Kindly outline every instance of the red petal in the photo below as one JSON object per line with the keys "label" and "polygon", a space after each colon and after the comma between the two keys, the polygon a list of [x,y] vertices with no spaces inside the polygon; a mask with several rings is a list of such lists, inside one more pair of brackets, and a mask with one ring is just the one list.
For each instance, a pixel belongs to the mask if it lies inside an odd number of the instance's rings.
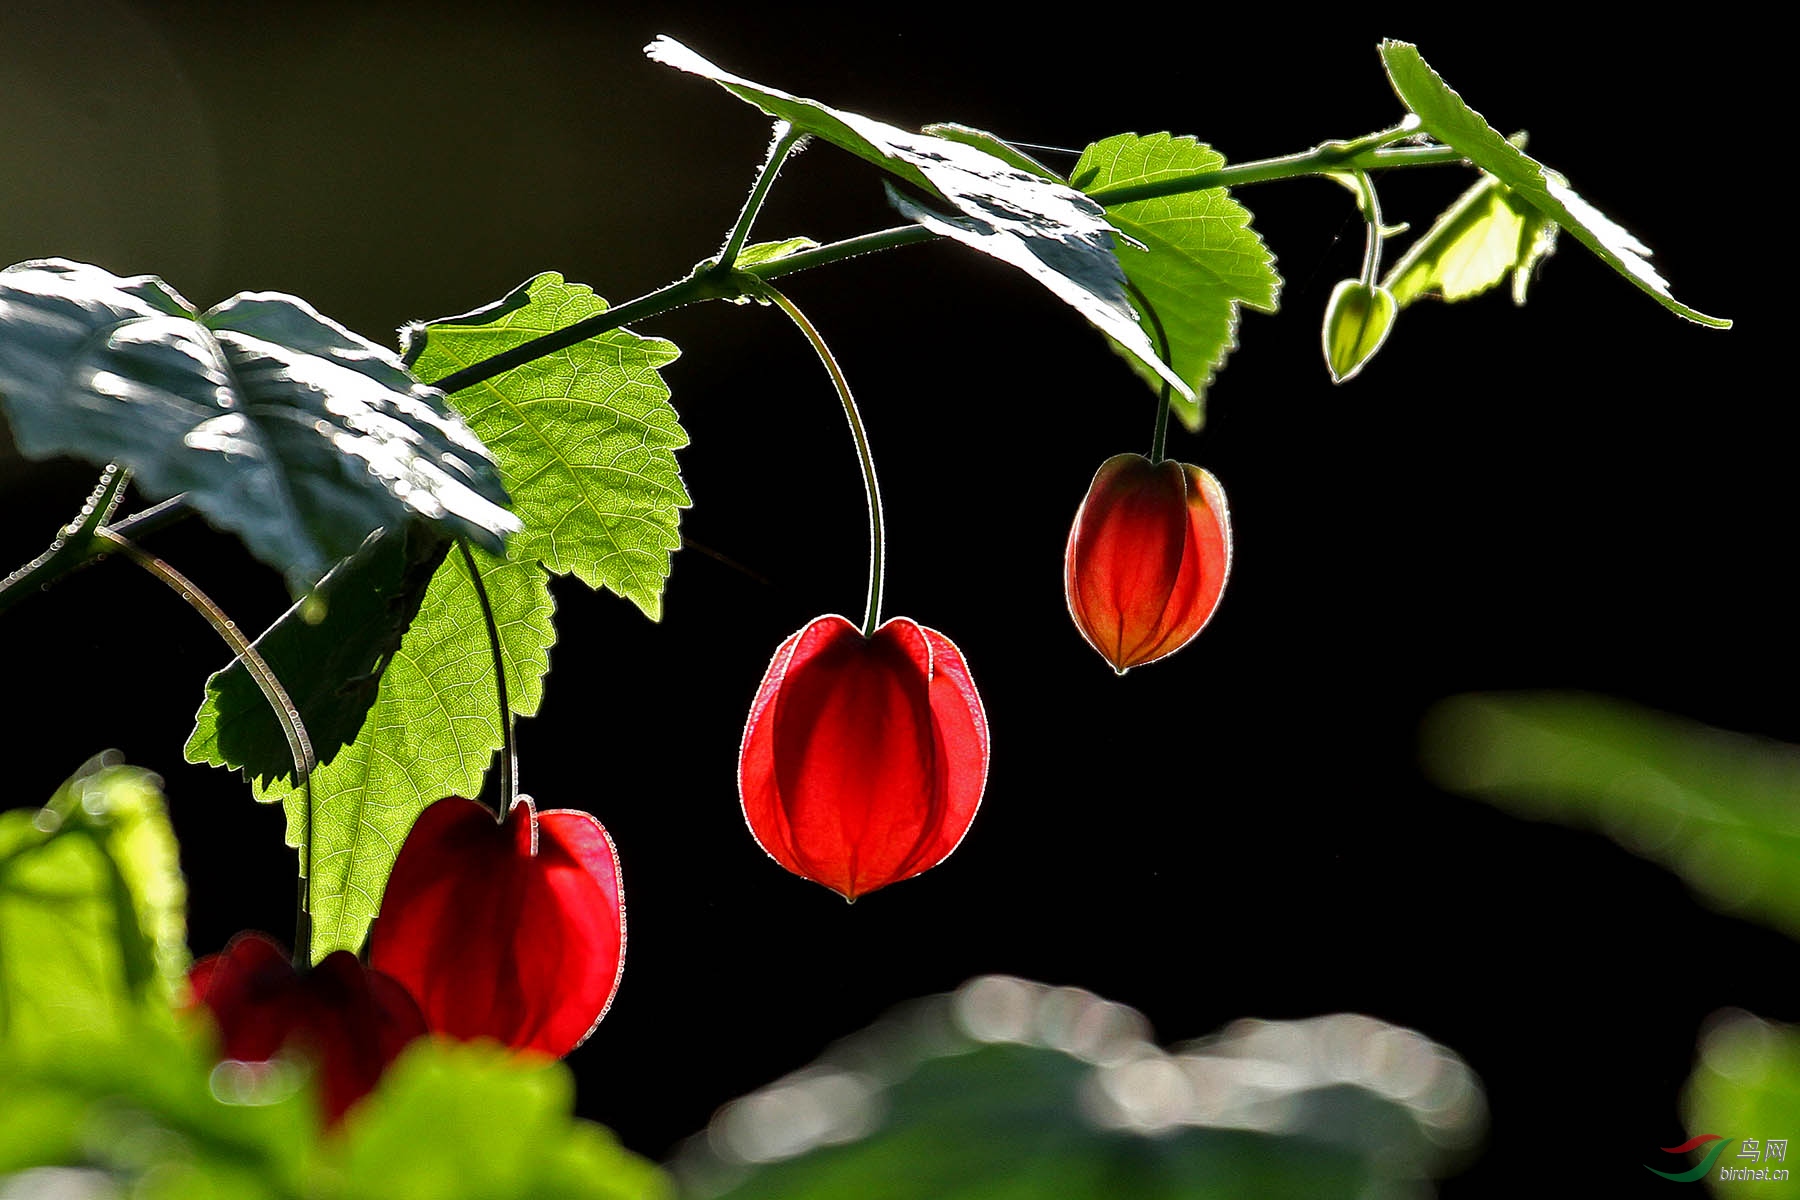
{"label": "red petal", "polygon": [[513,1048],[561,1057],[585,1040],[609,1007],[623,967],[624,917],[616,853],[601,824],[589,814],[565,809],[539,814],[523,796],[501,827],[480,804],[452,796],[433,805],[421,815],[397,859],[371,939],[371,961],[406,987],[434,1030],[467,1039],[491,1037]]}
{"label": "red petal", "polygon": [[867,639],[842,616],[820,617],[781,644],[760,687],[740,746],[739,791],[747,824],[761,846],[783,866],[851,899],[934,866],[956,847],[978,805],[986,770],[986,726],[965,665],[949,640],[902,617],[888,622]]}

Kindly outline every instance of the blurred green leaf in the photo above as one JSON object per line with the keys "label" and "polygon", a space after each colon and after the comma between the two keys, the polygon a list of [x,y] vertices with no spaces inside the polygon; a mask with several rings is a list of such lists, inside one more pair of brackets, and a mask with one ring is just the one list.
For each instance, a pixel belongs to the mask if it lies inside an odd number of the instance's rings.
{"label": "blurred green leaf", "polygon": [[54,259],[23,263],[0,271],[0,399],[21,453],[34,458],[67,455],[128,466],[145,494],[161,498],[181,493],[216,526],[237,533],[255,555],[284,573],[293,592],[303,592],[377,529],[424,517],[499,552],[503,535],[518,528],[493,465],[466,426],[445,408],[441,394],[416,382],[390,352],[347,331],[297,298],[270,293],[243,293],[202,314],[155,277],[120,278],[96,267]]}
{"label": "blurred green leaf", "polygon": [[704,1136],[691,1139],[675,1164],[686,1195],[744,1200],[1111,1200],[1164,1197],[1318,1200],[1415,1197],[1477,1137],[1485,1114],[1479,1086],[1459,1059],[1419,1035],[1364,1017],[1342,1015],[1298,1022],[1239,1022],[1211,1039],[1166,1054],[1149,1043],[1141,1016],[1084,992],[989,976],[899,1011],[868,1031],[830,1049],[820,1062],[721,1109]]}
{"label": "blurred green leaf", "polygon": [[[509,544],[508,555],[518,561],[536,559],[555,574],[573,573],[592,588],[605,587],[632,601],[653,620],[660,618],[671,552],[680,547],[679,510],[690,505],[673,453],[688,441],[669,400],[669,390],[657,372],[679,356],[675,345],[618,328],[458,392],[451,402],[492,451],[525,527]],[[489,307],[407,330],[406,358],[422,378],[435,379],[606,310],[607,304],[589,288],[545,272]]]}
{"label": "blurred green leaf", "polygon": [[[355,555],[337,565],[320,582],[313,595],[298,602],[254,643],[295,704],[319,762],[330,763],[341,747],[355,740],[377,695],[380,680],[419,609],[428,585],[450,545],[424,522],[409,522],[405,527],[380,531]],[[267,781],[292,775],[290,745],[268,702],[241,661],[237,660],[211,677],[186,752],[188,760],[239,769],[251,780]],[[323,618],[311,620],[322,604]]]}
{"label": "blurred green leaf", "polygon": [[[461,554],[451,553],[434,574],[418,612],[389,663],[356,739],[313,774],[312,953],[315,962],[336,949],[358,950],[379,907],[394,858],[420,811],[450,794],[475,797],[502,739],[488,633]],[[547,576],[535,562],[496,558],[474,551],[500,632],[512,712],[525,717],[537,712],[555,634]],[[306,828],[305,796],[290,775],[253,784],[257,799],[285,806],[288,844],[302,846]],[[187,754],[195,760],[206,747],[190,740]]]}
{"label": "blurred green leaf", "polygon": [[1737,1142],[1706,1176],[1709,1187],[1716,1195],[1762,1194],[1769,1179],[1720,1179],[1721,1169],[1788,1169],[1786,1160],[1768,1160],[1765,1152],[1753,1160],[1737,1157],[1745,1139],[1755,1139],[1760,1150],[1770,1138],[1786,1140],[1800,1133],[1800,1029],[1765,1021],[1741,1011],[1728,1011],[1710,1017],[1699,1041],[1697,1062],[1681,1097],[1687,1129],[1716,1134]]}
{"label": "blurred green leaf", "polygon": [[1800,935],[1800,749],[1700,725],[1611,699],[1577,693],[1471,694],[1446,700],[1427,716],[1422,741],[1427,770],[1440,785],[1531,816],[1597,829],[1629,849],[1674,869],[1712,905]]}
{"label": "blurred green leaf", "polygon": [[1403,308],[1424,297],[1456,302],[1480,295],[1511,275],[1513,302],[1522,306],[1536,264],[1554,251],[1558,227],[1492,176],[1484,173],[1479,180],[1441,214],[1390,269],[1383,282]]}
{"label": "blurred green leaf", "polygon": [[185,887],[157,778],[147,772],[94,760],[61,788],[43,809],[0,812],[0,1049],[28,1050],[61,1036],[102,1036],[167,1010],[170,1000],[185,987]]}
{"label": "blurred green leaf", "polygon": [[[1251,215],[1221,187],[1107,207],[1106,215],[1119,230],[1142,246],[1123,245],[1117,255],[1129,279],[1152,305],[1170,342],[1170,365],[1190,385],[1195,398],[1177,397],[1173,409],[1189,429],[1198,429],[1203,421],[1203,393],[1234,348],[1241,304],[1269,313],[1277,311],[1282,280],[1274,269],[1274,257],[1250,225]],[[1150,135],[1121,134],[1087,146],[1071,175],[1072,184],[1086,193],[1221,169],[1225,157],[1193,138],[1159,133]],[[1139,373],[1155,388],[1161,379],[1139,367]]]}
{"label": "blurred green leaf", "polygon": [[329,1193],[345,1200],[457,1200],[466,1196],[486,1200],[657,1200],[670,1195],[666,1179],[656,1167],[624,1150],[603,1127],[572,1119],[574,1088],[571,1073],[561,1063],[517,1055],[490,1043],[465,1044],[431,1038],[415,1043],[384,1076],[380,1089],[354,1113],[342,1143],[327,1158],[341,1185]]}
{"label": "blurred green leaf", "polygon": [[1380,45],[1381,57],[1395,91],[1408,108],[1420,118],[1423,130],[1505,184],[1521,199],[1596,253],[1601,259],[1672,312],[1692,321],[1715,328],[1730,328],[1730,320],[1709,316],[1673,299],[1666,282],[1649,263],[1650,249],[1572,190],[1564,179],[1512,145],[1462,100],[1424,60],[1414,45],[1389,39]]}
{"label": "blurred green leaf", "polygon": [[888,186],[888,198],[904,216],[937,233],[1022,270],[1087,319],[1147,369],[1160,374],[1185,397],[1191,398],[1189,384],[1160,361],[1124,288],[1125,277],[1115,254],[1115,233],[1100,205],[1049,177],[1038,164],[1019,165],[1016,152],[996,156],[989,136],[965,130],[952,137],[912,132],[734,76],[667,36],[656,39],[645,51],[655,61],[708,79],[768,114],[845,149],[956,209],[953,215],[928,209]]}

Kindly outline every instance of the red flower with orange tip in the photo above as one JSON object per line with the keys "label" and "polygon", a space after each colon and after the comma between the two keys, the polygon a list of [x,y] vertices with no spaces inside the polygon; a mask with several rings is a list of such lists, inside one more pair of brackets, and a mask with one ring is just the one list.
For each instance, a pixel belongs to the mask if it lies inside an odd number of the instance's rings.
{"label": "red flower with orange tip", "polygon": [[456,796],[437,801],[423,812],[408,835],[389,878],[370,944],[370,963],[397,979],[417,1002],[431,1030],[464,1039],[491,1038],[513,1048],[561,1058],[586,1039],[605,1014],[619,985],[625,945],[624,911],[616,849],[599,820],[576,809],[537,812],[530,798],[521,795],[501,824],[485,806]]}
{"label": "red flower with orange tip", "polygon": [[311,1058],[316,1066],[321,1104],[328,1124],[336,1124],[356,1101],[374,1089],[384,1069],[412,1039],[426,1032],[425,1020],[402,986],[378,971],[368,969],[349,951],[335,951],[307,972],[298,972],[284,950],[261,933],[242,933],[220,953],[200,959],[190,969],[189,979],[195,1001],[209,1009],[219,1032],[223,1058],[263,1062],[286,1050]]}
{"label": "red flower with orange tip", "polygon": [[849,900],[924,871],[943,861],[956,847],[974,819],[985,784],[990,749],[985,714],[961,653],[949,639],[904,617],[889,620],[868,637],[840,615],[818,617],[780,644],[753,703],[740,747],[739,788],[744,817],[760,846],[788,870],[832,889]]}
{"label": "red flower with orange tip", "polygon": [[1097,472],[1072,526],[1065,555],[1065,594],[1071,616],[1085,639],[1120,672],[1170,655],[1193,639],[1208,622],[1218,603],[1231,567],[1232,541],[1226,497],[1216,478],[1201,468],[1167,459],[1157,464],[1138,454],[1119,454],[1107,460]]}

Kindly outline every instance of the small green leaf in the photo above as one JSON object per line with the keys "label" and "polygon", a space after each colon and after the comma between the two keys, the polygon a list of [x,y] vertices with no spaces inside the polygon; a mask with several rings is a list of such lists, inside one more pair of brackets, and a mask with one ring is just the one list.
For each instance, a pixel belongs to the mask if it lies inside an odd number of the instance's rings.
{"label": "small green leaf", "polygon": [[1470,694],[1443,702],[1427,719],[1423,744],[1427,768],[1440,785],[1537,818],[1594,828],[1634,851],[1675,870],[1709,903],[1800,937],[1800,807],[1800,748],[1733,734],[1602,697],[1575,693]]}
{"label": "small green leaf", "polygon": [[[592,588],[605,587],[635,603],[652,620],[659,619],[671,552],[680,547],[679,510],[690,505],[673,452],[688,443],[658,371],[680,353],[672,343],[617,329],[458,392],[452,403],[492,451],[526,528],[509,543],[508,556],[520,561],[539,560],[554,573],[573,573]],[[440,379],[461,368],[601,312],[608,306],[587,287],[545,272],[489,307],[408,330],[407,357],[422,378]]]}
{"label": "small green leaf", "polygon": [[1383,282],[1403,309],[1420,298],[1437,298],[1449,302],[1465,300],[1487,291],[1511,274],[1513,302],[1522,306],[1536,265],[1555,250],[1558,227],[1491,175],[1484,173],[1478,181],[1441,214],[1390,269]]}
{"label": "small green leaf", "polygon": [[734,265],[740,269],[781,260],[801,252],[817,248],[819,244],[813,239],[801,236],[776,242],[756,243],[744,246],[739,253]]}
{"label": "small green leaf", "polygon": [[675,1166],[686,1196],[732,1200],[961,1200],[1240,1196],[1266,1200],[1389,1199],[1419,1195],[1422,1182],[1451,1168],[1478,1136],[1485,1113],[1478,1082],[1456,1056],[1411,1031],[1350,1014],[1287,1022],[1241,1021],[1208,1040],[1166,1053],[1150,1043],[1142,1016],[1082,991],[988,976],[965,984],[956,994],[917,1003],[829,1051],[824,1059],[720,1110],[703,1138],[691,1139]]}
{"label": "small green leaf", "polygon": [[[396,854],[420,811],[449,795],[476,796],[501,739],[493,666],[485,624],[461,554],[451,553],[434,574],[418,612],[389,663],[356,739],[312,775],[314,806],[311,899],[314,961],[337,949],[358,950],[378,909]],[[474,553],[499,626],[512,711],[524,717],[536,713],[555,635],[547,576],[534,561],[497,560],[479,551]],[[289,845],[303,846],[307,824],[304,792],[285,777],[253,785],[259,800],[284,804]]]}
{"label": "small green leaf", "polygon": [[1388,76],[1398,96],[1422,121],[1422,129],[1507,185],[1526,203],[1563,228],[1621,274],[1673,312],[1692,321],[1715,328],[1730,328],[1730,320],[1709,316],[1673,299],[1666,282],[1649,263],[1650,249],[1570,189],[1564,179],[1512,145],[1462,100],[1422,58],[1415,45],[1388,39],[1379,48]]}
{"label": "small green leaf", "polygon": [[[380,531],[355,555],[339,564],[321,580],[313,595],[297,603],[254,643],[294,703],[320,763],[327,763],[360,732],[387,665],[417,613],[429,583],[448,551],[449,543],[423,522],[410,522],[403,528]],[[265,781],[292,775],[292,758],[283,728],[242,661],[236,661],[207,680],[207,693],[185,752],[188,761],[241,769],[250,780]],[[323,619],[311,620],[323,603]]]}
{"label": "small green leaf", "polygon": [[1336,285],[1329,300],[1322,326],[1323,351],[1334,383],[1342,383],[1355,376],[1382,346],[1392,330],[1399,309],[1394,295],[1382,286],[1370,287],[1359,280],[1343,280]]}
{"label": "small green leaf", "polygon": [[392,353],[352,334],[292,296],[244,293],[200,315],[157,278],[120,278],[93,266],[44,259],[0,270],[0,400],[22,453],[34,459],[69,454],[100,464],[121,462],[148,496],[183,494],[217,526],[237,533],[255,555],[284,573],[292,590],[302,592],[377,529],[423,517],[499,551],[503,535],[519,528],[481,442],[444,406],[442,395],[411,378]]}
{"label": "small green leaf", "polygon": [[664,1200],[671,1195],[666,1177],[653,1165],[624,1150],[602,1127],[573,1119],[574,1081],[564,1064],[521,1057],[490,1043],[462,1044],[443,1038],[416,1041],[388,1070],[378,1091],[357,1110],[340,1144],[327,1151],[332,1169],[345,1185],[331,1195],[338,1200],[458,1200],[465,1197],[487,1200]]}
{"label": "small green leaf", "polygon": [[645,49],[651,59],[714,81],[739,98],[800,129],[841,147],[956,208],[956,214],[937,213],[887,186],[888,198],[903,215],[930,230],[1024,271],[1081,314],[1150,371],[1160,374],[1185,398],[1192,399],[1189,384],[1162,362],[1139,322],[1124,285],[1125,277],[1114,251],[1116,235],[1099,204],[1046,176],[1041,165],[1017,166],[1014,155],[996,156],[974,130],[952,137],[912,133],[862,115],[836,109],[731,75],[674,40],[661,36]]}
{"label": "small green leaf", "polygon": [[66,783],[43,809],[0,812],[0,1049],[29,1050],[64,1036],[104,1036],[167,1012],[172,999],[185,987],[185,887],[157,779],[145,771],[94,761]]}
{"label": "small green leaf", "polygon": [[[1170,343],[1170,364],[1190,386],[1195,398],[1178,397],[1173,408],[1188,429],[1198,429],[1203,421],[1202,395],[1235,346],[1241,304],[1269,313],[1277,311],[1282,280],[1274,269],[1274,257],[1251,227],[1251,214],[1220,187],[1107,207],[1106,214],[1119,230],[1138,244],[1121,247],[1118,258],[1131,281],[1151,303]],[[1196,139],[1160,133],[1151,135],[1121,134],[1087,146],[1070,180],[1084,191],[1091,192],[1221,169],[1225,158]],[[1139,369],[1153,387],[1159,380]]]}
{"label": "small green leaf", "polygon": [[[1735,1141],[1718,1167],[1785,1170],[1785,1159],[1770,1159],[1765,1148],[1767,1138],[1787,1140],[1800,1125],[1800,1028],[1767,1021],[1741,1011],[1726,1011],[1710,1017],[1699,1041],[1697,1060],[1681,1098],[1687,1129],[1717,1133]],[[1724,1187],[1716,1169],[1708,1173],[1708,1183],[1716,1195],[1740,1195],[1753,1192],[1757,1180]],[[1747,1161],[1738,1155],[1750,1145],[1744,1139],[1755,1140],[1759,1153]]]}

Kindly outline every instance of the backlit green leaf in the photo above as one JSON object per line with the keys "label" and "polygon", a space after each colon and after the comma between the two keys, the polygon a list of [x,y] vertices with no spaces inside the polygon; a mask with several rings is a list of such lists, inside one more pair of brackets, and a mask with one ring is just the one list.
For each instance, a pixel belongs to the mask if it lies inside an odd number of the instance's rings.
{"label": "backlit green leaf", "polygon": [[1767,923],[1800,938],[1800,753],[1800,748],[1734,734],[1598,696],[1573,693],[1473,694],[1445,701],[1429,716],[1424,732],[1425,765],[1441,786],[1498,804],[1526,816],[1594,828],[1634,851],[1675,870],[1713,906]]}
{"label": "backlit green leaf", "polygon": [[[450,545],[421,521],[403,527],[379,532],[354,556],[342,562],[323,578],[313,595],[297,603],[254,643],[297,707],[317,759],[326,764],[359,733],[377,693],[381,676],[418,610],[428,585]],[[187,760],[234,768],[261,782],[293,773],[288,740],[270,705],[240,660],[211,677],[186,752]],[[310,621],[322,604],[323,618]]]}
{"label": "backlit green leaf", "polygon": [[239,534],[253,553],[282,572],[295,592],[302,592],[376,530],[422,517],[499,551],[502,535],[518,528],[491,462],[469,429],[445,408],[441,394],[414,381],[391,352],[356,336],[292,296],[245,292],[202,314],[154,277],[120,278],[93,266],[46,259],[0,270],[0,401],[22,454],[36,458],[64,455],[127,465],[145,493],[159,499],[181,493],[216,526]]}
{"label": "backlit green leaf", "polygon": [[1459,302],[1485,292],[1511,275],[1513,302],[1522,305],[1536,264],[1555,250],[1558,227],[1492,176],[1485,174],[1437,218],[1429,230],[1416,239],[1389,271],[1384,282],[1402,308],[1423,297]]}
{"label": "backlit green leaf", "polygon": [[806,237],[795,237],[776,242],[756,243],[744,246],[739,253],[734,265],[741,269],[783,259],[806,250],[817,248],[818,242]]}
{"label": "backlit green leaf", "polygon": [[0,1048],[29,1051],[62,1036],[104,1036],[160,1013],[166,1017],[170,1001],[185,985],[185,887],[157,779],[145,771],[94,761],[63,786],[44,808],[0,812]]}
{"label": "backlit green leaf", "polygon": [[[450,795],[475,796],[502,738],[487,630],[461,554],[452,552],[434,574],[416,616],[393,655],[356,739],[313,774],[312,949],[315,961],[336,949],[358,949],[377,911],[395,856],[418,814],[435,801]],[[474,553],[494,610],[501,638],[511,709],[522,717],[536,713],[555,635],[547,576],[534,561],[498,560],[478,551]],[[285,777],[253,785],[259,799],[285,805],[289,845],[304,844],[307,817],[304,792]]]}
{"label": "backlit green leaf", "polygon": [[1462,100],[1422,58],[1415,45],[1388,39],[1379,49],[1395,93],[1422,121],[1422,129],[1510,187],[1518,197],[1565,230],[1669,310],[1692,321],[1715,328],[1730,328],[1731,321],[1706,315],[1672,298],[1667,283],[1649,263],[1649,248],[1574,192],[1562,177],[1513,146]]}
{"label": "backlit green leaf", "polygon": [[[520,561],[539,560],[554,573],[573,573],[592,588],[607,587],[658,620],[672,551],[680,547],[679,510],[690,505],[673,452],[688,443],[658,371],[679,356],[673,343],[617,329],[457,392],[452,403],[493,452],[525,529],[510,542],[508,556]],[[548,272],[531,280],[492,306],[408,330],[407,359],[422,378],[435,379],[607,309],[589,288]]]}
{"label": "backlit green leaf", "polygon": [[[1170,344],[1170,364],[1191,388],[1195,398],[1177,397],[1173,409],[1189,429],[1197,429],[1203,421],[1203,392],[1236,344],[1240,305],[1271,313],[1277,310],[1282,280],[1274,269],[1274,257],[1251,227],[1251,214],[1220,187],[1110,206],[1105,213],[1118,229],[1143,247],[1124,244],[1117,253],[1127,276],[1153,307]],[[1195,139],[1160,133],[1149,135],[1121,134],[1088,146],[1071,174],[1071,183],[1086,193],[1221,169],[1224,157]],[[1139,368],[1154,388],[1160,380]]]}
{"label": "backlit green leaf", "polygon": [[1342,1015],[1292,1022],[1241,1021],[1206,1041],[1165,1053],[1150,1043],[1140,1015],[1086,993],[999,976],[973,980],[952,996],[920,1001],[828,1051],[821,1061],[725,1107],[675,1164],[687,1197],[738,1200],[1111,1200],[1126,1197],[1253,1197],[1263,1200],[1371,1200],[1420,1196],[1426,1180],[1451,1168],[1479,1133],[1485,1112],[1478,1083],[1455,1056],[1419,1035],[1366,1017]]}
{"label": "backlit green leaf", "polygon": [[1115,252],[1115,234],[1101,207],[1071,188],[1046,177],[1040,165],[1018,166],[1016,153],[997,157],[976,130],[950,137],[912,132],[734,76],[668,37],[660,37],[646,49],[652,60],[707,78],[766,113],[849,151],[951,206],[955,214],[935,212],[888,186],[888,198],[904,216],[935,232],[1024,271],[1091,322],[1145,368],[1163,375],[1185,398],[1190,386],[1159,359],[1131,304]]}

